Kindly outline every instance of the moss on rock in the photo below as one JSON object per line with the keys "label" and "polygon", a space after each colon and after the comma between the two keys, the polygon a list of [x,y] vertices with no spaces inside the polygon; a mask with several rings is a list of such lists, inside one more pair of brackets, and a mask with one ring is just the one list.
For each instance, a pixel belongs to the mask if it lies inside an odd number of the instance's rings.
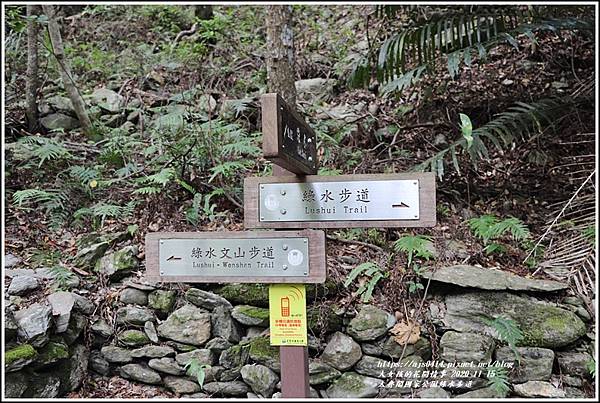
{"label": "moss on rock", "polygon": [[257,363],[264,365],[277,372],[280,372],[280,352],[278,346],[271,346],[268,337],[257,337],[250,340],[248,344],[249,348],[249,353],[250,359]]}
{"label": "moss on rock", "polygon": [[310,333],[319,336],[341,330],[343,322],[341,317],[335,314],[334,307],[324,305],[319,307],[311,307],[307,308],[307,326]]}
{"label": "moss on rock", "polygon": [[233,283],[231,284],[227,284],[214,291],[219,295],[231,302],[235,304],[244,304],[262,307],[268,307],[268,286],[264,284],[241,284]]}
{"label": "moss on rock", "polygon": [[23,344],[9,350],[5,352],[5,363],[7,366],[15,363],[19,360],[26,360],[24,361],[32,360],[36,358],[38,354],[34,347],[29,344]]}
{"label": "moss on rock", "polygon": [[35,364],[39,367],[44,366],[55,363],[62,359],[69,358],[69,352],[68,347],[65,343],[50,341],[47,345],[40,349]]}
{"label": "moss on rock", "polygon": [[168,291],[162,290],[156,290],[148,295],[148,306],[153,309],[157,310],[165,314],[170,312],[173,308],[175,304],[176,300],[176,292],[172,290]]}
{"label": "moss on rock", "polygon": [[137,330],[127,330],[122,333],[119,339],[122,343],[128,346],[140,346],[145,345],[150,343],[149,339],[144,332]]}

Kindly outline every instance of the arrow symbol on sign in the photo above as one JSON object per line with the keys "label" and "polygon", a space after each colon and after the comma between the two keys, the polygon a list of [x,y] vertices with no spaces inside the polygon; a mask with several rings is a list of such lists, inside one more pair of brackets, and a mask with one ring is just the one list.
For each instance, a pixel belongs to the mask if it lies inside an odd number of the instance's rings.
{"label": "arrow symbol on sign", "polygon": [[401,204],[393,204],[392,207],[395,208],[409,208],[409,206],[403,202],[399,203]]}
{"label": "arrow symbol on sign", "polygon": [[171,256],[165,260],[168,260],[166,261],[175,260],[180,260],[183,258],[179,257],[176,257],[172,255],[173,256]]}

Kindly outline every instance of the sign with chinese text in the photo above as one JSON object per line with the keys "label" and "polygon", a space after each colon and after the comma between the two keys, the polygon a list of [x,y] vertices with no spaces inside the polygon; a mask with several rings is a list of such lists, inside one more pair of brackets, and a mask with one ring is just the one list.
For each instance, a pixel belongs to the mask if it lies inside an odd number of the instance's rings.
{"label": "sign with chinese text", "polygon": [[304,284],[274,284],[269,287],[270,340],[270,344],[274,346],[307,346],[306,292]]}
{"label": "sign with chinese text", "polygon": [[219,232],[189,233],[151,233],[146,236],[146,254],[148,275],[161,281],[188,282],[260,282],[269,283],[292,282],[299,283],[324,281],[325,276],[324,247],[324,234],[320,231],[298,231],[294,232]]}
{"label": "sign with chinese text", "polygon": [[245,224],[247,228],[284,228],[295,227],[299,228],[316,227],[325,228],[362,227],[435,226],[435,177],[433,173],[356,175],[340,176],[307,176],[303,179],[286,177],[246,178],[245,185]]}
{"label": "sign with chinese text", "polygon": [[315,174],[317,170],[317,159],[316,136],[313,130],[295,110],[288,105],[278,94],[272,93],[261,96],[262,110],[263,152],[264,157],[272,161],[278,165],[292,172],[299,174]]}

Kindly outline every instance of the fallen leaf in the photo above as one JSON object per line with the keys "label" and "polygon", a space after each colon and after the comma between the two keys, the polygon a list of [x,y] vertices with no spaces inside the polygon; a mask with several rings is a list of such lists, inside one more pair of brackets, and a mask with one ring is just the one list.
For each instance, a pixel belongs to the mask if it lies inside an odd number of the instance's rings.
{"label": "fallen leaf", "polygon": [[416,343],[420,336],[420,326],[412,321],[408,321],[408,325],[406,322],[400,322],[395,325],[390,331],[394,336],[395,341],[400,345],[412,344]]}

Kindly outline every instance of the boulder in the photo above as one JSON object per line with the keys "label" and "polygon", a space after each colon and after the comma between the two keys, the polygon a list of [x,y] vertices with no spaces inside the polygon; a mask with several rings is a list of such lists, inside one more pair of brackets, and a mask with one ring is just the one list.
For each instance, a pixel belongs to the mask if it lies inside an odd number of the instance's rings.
{"label": "boulder", "polygon": [[75,300],[71,292],[60,291],[50,294],[47,299],[51,306],[57,333],[61,333],[66,331],[70,322],[71,312],[75,304]]}
{"label": "boulder", "polygon": [[120,95],[116,92],[107,88],[97,88],[89,97],[89,98],[93,104],[98,106],[106,112],[115,114],[119,112],[123,104],[124,106],[124,97]]}
{"label": "boulder", "polygon": [[202,290],[195,288],[189,288],[185,294],[185,299],[189,302],[199,307],[207,310],[212,311],[217,307],[223,307],[228,309],[232,309],[233,307],[229,301],[221,296],[217,294],[207,291]]}
{"label": "boulder", "polygon": [[361,359],[362,352],[359,344],[355,342],[352,338],[340,332],[335,332],[331,338],[322,354],[321,358],[323,362],[341,371],[345,371],[349,369]]}
{"label": "boulder", "polygon": [[295,81],[295,85],[298,99],[304,101],[311,102],[311,103],[319,101],[328,101],[332,98],[334,87],[337,81],[333,79],[315,78],[314,78]]}
{"label": "boulder", "polygon": [[144,332],[149,339],[154,343],[158,343],[159,341],[158,335],[155,327],[153,322],[151,321],[147,321],[144,325]]}
{"label": "boulder", "polygon": [[168,314],[173,308],[175,304],[176,300],[176,292],[172,290],[155,290],[148,295],[148,306],[164,314]]}
{"label": "boulder", "polygon": [[216,357],[212,351],[208,349],[198,349],[185,353],[178,353],[176,356],[176,361],[179,365],[184,366],[188,364],[193,358],[201,365],[210,365],[212,366],[215,362]]}
{"label": "boulder", "polygon": [[446,313],[442,320],[446,326],[460,332],[478,332],[497,337],[495,330],[489,326],[486,319],[501,316],[515,321],[525,336],[520,343],[521,346],[556,348],[566,346],[585,334],[586,326],[575,314],[568,310],[530,297],[520,296],[505,292],[475,291],[446,296]]}
{"label": "boulder", "polygon": [[49,373],[40,373],[29,377],[28,388],[24,395],[31,398],[46,399],[50,399],[59,397],[61,390],[61,380],[57,375]]}
{"label": "boulder", "polygon": [[75,263],[79,266],[87,270],[92,267],[96,265],[99,259],[103,257],[104,254],[108,249],[111,243],[107,240],[102,241],[88,245],[79,249],[74,259]]}
{"label": "boulder", "polygon": [[86,298],[75,293],[71,293],[74,300],[74,309],[86,315],[90,315],[95,311],[95,306],[93,302]]}
{"label": "boulder", "polygon": [[219,356],[222,351],[227,349],[234,345],[230,342],[220,337],[216,337],[212,339],[205,345],[205,348],[210,350],[218,356]]}
{"label": "boulder", "polygon": [[265,308],[260,308],[247,305],[237,305],[232,311],[231,315],[235,320],[244,325],[249,326],[261,326],[265,327],[269,326],[269,309]]}
{"label": "boulder", "polygon": [[280,348],[276,346],[271,346],[268,337],[258,337],[251,340],[248,345],[249,347],[249,358],[255,362],[266,366],[276,372],[279,373],[281,369],[280,356]]}
{"label": "boulder", "polygon": [[261,307],[268,307],[269,300],[268,287],[266,284],[243,284],[231,283],[223,286],[214,292],[234,304],[242,304]]}
{"label": "boulder", "polygon": [[148,346],[145,346],[131,351],[131,356],[134,358],[145,358],[143,357],[152,358],[160,358],[168,356],[173,356],[177,353],[175,351],[172,347],[166,346],[157,346],[152,345]]}
{"label": "boulder", "polygon": [[150,343],[149,339],[144,332],[137,330],[125,330],[119,337],[119,342],[127,346],[132,347],[137,347],[145,345]]}
{"label": "boulder", "polygon": [[139,262],[137,257],[138,251],[137,246],[127,246],[115,252],[103,256],[96,263],[95,267],[97,271],[108,276],[110,281],[117,281],[129,275],[139,267]]}
{"label": "boulder", "polygon": [[571,352],[557,352],[556,355],[560,370],[562,374],[586,377],[590,376],[589,372],[587,368],[588,363],[592,361],[593,357],[587,353]]}
{"label": "boulder", "polygon": [[231,369],[242,366],[246,364],[249,358],[249,349],[250,349],[248,345],[235,345],[221,352],[219,359],[219,364],[227,369]]}
{"label": "boulder", "polygon": [[500,347],[495,351],[497,361],[508,363],[513,363],[514,367],[510,371],[509,378],[512,383],[523,383],[529,381],[548,381],[551,376],[555,355],[553,351],[549,349],[530,347],[517,347],[516,349],[520,358],[520,366],[513,351],[508,347]]}
{"label": "boulder", "polygon": [[386,334],[389,329],[393,327],[396,321],[394,316],[372,305],[363,305],[357,315],[350,322],[347,329],[348,334],[358,341],[369,341],[374,340]]}
{"label": "boulder", "polygon": [[229,308],[223,305],[212,308],[211,321],[213,331],[213,335],[234,344],[238,343],[241,339],[241,330],[239,326],[233,318]]}
{"label": "boulder", "polygon": [[62,395],[79,389],[87,375],[88,364],[90,353],[87,347],[83,344],[76,344],[70,347],[69,352],[70,354],[68,359],[60,361],[59,365],[56,368],[56,373],[60,379],[60,394]]}
{"label": "boulder", "polygon": [[271,397],[275,389],[275,386],[279,380],[277,374],[267,367],[259,364],[244,365],[240,371],[242,378],[251,388],[256,394],[267,398]]}
{"label": "boulder", "polygon": [[381,384],[381,380],[360,375],[354,372],[346,372],[341,375],[326,391],[328,398],[371,398],[377,396],[379,391],[379,385]]}
{"label": "boulder", "polygon": [[69,345],[73,344],[81,335],[85,326],[86,326],[87,320],[85,316],[78,312],[72,310],[71,318],[68,325],[67,330],[63,333],[61,335],[64,341]]}
{"label": "boulder", "polygon": [[[57,279],[60,273],[51,268],[46,267],[42,267],[35,270],[35,277],[46,280],[52,280],[52,285],[57,287],[57,285],[61,288],[74,288],[80,286],[80,280],[78,276],[72,273],[65,279]],[[61,272],[69,269],[62,268]]]}
{"label": "boulder", "polygon": [[56,111],[61,111],[73,116],[76,116],[75,110],[72,103],[69,98],[64,96],[59,95],[55,95],[46,99],[46,103],[47,102],[49,106]]}
{"label": "boulder", "polygon": [[475,266],[463,265],[457,265],[439,268],[434,272],[430,270],[424,271],[420,276],[435,281],[465,287],[471,287],[486,290],[502,290],[525,291],[551,292],[567,289],[568,285],[564,283],[550,280],[532,279],[525,278],[508,272],[492,268],[484,268]]}
{"label": "boulder", "polygon": [[196,382],[191,381],[191,380],[175,376],[165,376],[165,378],[163,379],[165,386],[173,392],[177,394],[196,393],[200,391],[201,389],[200,385]]}
{"label": "boulder", "polygon": [[69,358],[69,347],[65,343],[56,341],[49,341],[46,345],[38,349],[38,355],[35,360],[33,366],[35,370],[40,369],[56,363],[63,359]]}
{"label": "boulder", "polygon": [[38,279],[31,276],[22,275],[13,277],[7,291],[7,294],[14,295],[23,296],[36,289],[40,286]]}
{"label": "boulder", "polygon": [[25,375],[24,371],[19,372],[9,372],[4,374],[4,398],[21,398],[24,394],[27,389],[29,376]]}
{"label": "boulder", "polygon": [[101,350],[101,354],[105,360],[111,363],[116,363],[121,364],[128,363],[132,361],[133,357],[130,350],[123,348],[115,346],[104,346]]}
{"label": "boulder", "polygon": [[210,395],[214,395],[226,397],[245,397],[249,390],[247,385],[241,381],[232,381],[228,382],[213,382],[207,383],[203,386],[203,390]]}
{"label": "boulder", "polygon": [[211,321],[210,314],[192,305],[185,305],[174,312],[157,328],[159,336],[179,342],[198,346],[202,345],[211,338]]}
{"label": "boulder", "polygon": [[495,343],[493,338],[489,336],[475,333],[461,333],[452,331],[448,331],[440,338],[440,357],[443,361],[450,362],[464,363],[469,362],[477,363],[490,362],[495,347]]}
{"label": "boulder", "polygon": [[91,325],[91,331],[107,339],[111,337],[113,335],[114,331],[112,327],[102,318],[101,318],[97,320]]}
{"label": "boulder", "polygon": [[29,344],[22,344],[5,351],[5,372],[15,372],[20,370],[34,361],[38,355],[38,354],[35,348]]}
{"label": "boulder", "polygon": [[340,377],[341,376],[341,372],[334,368],[320,361],[312,360],[309,363],[309,385],[318,385],[328,383]]}
{"label": "boulder", "polygon": [[120,368],[120,373],[122,377],[149,384],[160,384],[162,380],[159,373],[144,365],[138,364],[126,364]]}
{"label": "boulder", "polygon": [[450,398],[450,394],[446,391],[443,389],[439,387],[432,387],[430,388],[422,389],[417,392],[416,394],[419,398],[436,399],[443,399]]}
{"label": "boulder", "polygon": [[550,383],[541,381],[527,381],[529,382],[514,385],[513,389],[515,394],[518,396],[529,398],[564,398],[566,393],[562,390],[557,388]]}
{"label": "boulder", "polygon": [[48,342],[48,333],[52,320],[52,310],[50,306],[35,303],[25,309],[14,312],[14,318],[18,327],[18,336],[34,347],[40,347]]}
{"label": "boulder", "polygon": [[382,371],[386,368],[386,364],[390,361],[366,355],[363,355],[361,359],[357,362],[354,368],[354,371],[361,375],[377,378],[381,378]]}
{"label": "boulder", "polygon": [[307,326],[309,334],[313,334],[316,336],[323,336],[326,334],[342,330],[342,317],[336,313],[332,307],[328,305],[323,305],[318,307],[307,307]]}
{"label": "boulder", "polygon": [[40,117],[40,122],[43,127],[47,130],[57,130],[61,129],[65,131],[69,131],[76,128],[80,126],[80,124],[78,120],[68,115],[58,112],[56,113],[52,113],[41,118]]}
{"label": "boulder", "polygon": [[133,288],[127,288],[120,292],[119,298],[122,303],[139,305],[143,306],[148,304],[148,295],[144,291]]}
{"label": "boulder", "polygon": [[[156,358],[151,359],[148,363],[149,367],[157,371],[165,373],[176,376],[185,374],[185,369],[178,364],[174,358],[166,357]],[[187,393],[192,393],[190,392],[184,392]]]}
{"label": "boulder", "polygon": [[90,355],[89,362],[89,368],[94,371],[101,375],[105,376],[109,374],[110,366],[107,360],[104,359],[101,353],[97,351],[93,351]]}
{"label": "boulder", "polygon": [[154,321],[155,319],[153,312],[146,308],[142,308],[133,306],[126,306],[118,309],[116,313],[116,318],[117,324],[128,325],[135,325],[142,326],[148,321]]}

